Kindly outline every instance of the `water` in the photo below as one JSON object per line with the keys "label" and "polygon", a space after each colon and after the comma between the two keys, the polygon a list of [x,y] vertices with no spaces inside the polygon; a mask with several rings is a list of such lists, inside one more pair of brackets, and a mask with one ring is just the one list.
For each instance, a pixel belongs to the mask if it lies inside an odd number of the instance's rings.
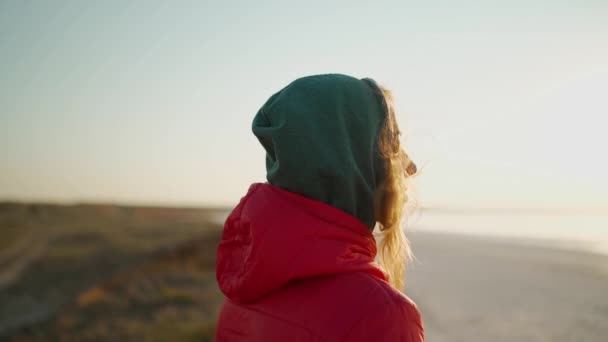
{"label": "water", "polygon": [[[521,243],[548,245],[561,248],[591,251],[608,255],[608,213],[597,212],[584,214],[579,213],[541,212],[527,211],[521,212],[497,211],[491,212],[444,210],[422,210],[409,217],[408,229],[423,231],[433,231],[462,234],[499,237],[516,240]],[[212,220],[217,223],[223,223],[230,211],[222,211],[217,213]]]}
{"label": "water", "polygon": [[232,210],[218,210],[210,215],[210,222],[217,224],[223,225],[225,222],[231,211]]}
{"label": "water", "polygon": [[444,232],[512,238],[521,240],[521,242],[547,244],[561,248],[578,249],[608,254],[608,213],[582,213],[512,212],[492,212],[442,211],[424,210],[410,218],[409,228],[414,230],[427,231],[440,231]]}

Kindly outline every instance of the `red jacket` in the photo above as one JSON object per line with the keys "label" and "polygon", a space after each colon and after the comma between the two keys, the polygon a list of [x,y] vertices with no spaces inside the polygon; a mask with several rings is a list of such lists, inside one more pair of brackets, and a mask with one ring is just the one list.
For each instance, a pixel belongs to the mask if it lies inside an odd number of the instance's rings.
{"label": "red jacket", "polygon": [[219,285],[227,298],[222,308],[217,328],[216,341],[401,341],[414,342],[423,341],[423,330],[420,315],[414,303],[387,283],[385,275],[374,262],[376,251],[375,239],[367,227],[357,219],[336,208],[281,189],[268,184],[254,184],[226,221],[221,242],[218,249],[217,274]]}

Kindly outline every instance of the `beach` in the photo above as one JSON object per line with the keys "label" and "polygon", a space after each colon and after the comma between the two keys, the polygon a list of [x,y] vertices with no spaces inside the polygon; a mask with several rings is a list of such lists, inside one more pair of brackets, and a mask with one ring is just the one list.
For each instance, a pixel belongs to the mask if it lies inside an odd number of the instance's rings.
{"label": "beach", "polygon": [[497,238],[426,232],[414,232],[409,234],[416,257],[408,272],[406,293],[416,302],[423,315],[427,340],[434,342],[485,341],[552,342],[573,341],[598,342],[608,340],[608,256],[583,251],[569,250],[528,243],[524,240]]}

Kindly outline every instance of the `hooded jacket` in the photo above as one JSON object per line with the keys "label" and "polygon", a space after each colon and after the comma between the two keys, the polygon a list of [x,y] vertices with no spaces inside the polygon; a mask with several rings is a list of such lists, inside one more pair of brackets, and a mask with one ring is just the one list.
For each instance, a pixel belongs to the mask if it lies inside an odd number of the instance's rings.
{"label": "hooded jacket", "polygon": [[216,335],[216,341],[392,341],[423,342],[423,329],[419,312],[412,301],[388,284],[386,276],[374,261],[376,254],[376,242],[371,232],[373,228],[373,194],[381,179],[382,171],[377,152],[376,142],[384,111],[371,80],[364,81],[341,75],[320,75],[297,80],[270,98],[254,118],[253,131],[267,151],[267,184],[254,184],[226,220],[217,255],[217,278],[220,288],[227,298],[221,310]]}

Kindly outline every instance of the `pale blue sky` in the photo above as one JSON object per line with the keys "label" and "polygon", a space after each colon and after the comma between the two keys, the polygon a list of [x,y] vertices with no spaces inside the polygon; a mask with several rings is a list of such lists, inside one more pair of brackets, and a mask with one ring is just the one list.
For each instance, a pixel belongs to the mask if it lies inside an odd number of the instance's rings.
{"label": "pale blue sky", "polygon": [[608,145],[606,130],[608,107],[608,1],[480,1],[308,2],[260,1],[225,2],[195,1],[3,1],[0,5],[0,198],[21,200],[108,201],[188,205],[233,204],[253,181],[264,181],[264,152],[250,132],[251,118],[270,95],[299,76],[331,72],[374,78],[395,91],[406,149],[424,170],[414,185],[421,205],[542,207],[585,206],[606,207],[608,203],[608,164],[603,151]]}

